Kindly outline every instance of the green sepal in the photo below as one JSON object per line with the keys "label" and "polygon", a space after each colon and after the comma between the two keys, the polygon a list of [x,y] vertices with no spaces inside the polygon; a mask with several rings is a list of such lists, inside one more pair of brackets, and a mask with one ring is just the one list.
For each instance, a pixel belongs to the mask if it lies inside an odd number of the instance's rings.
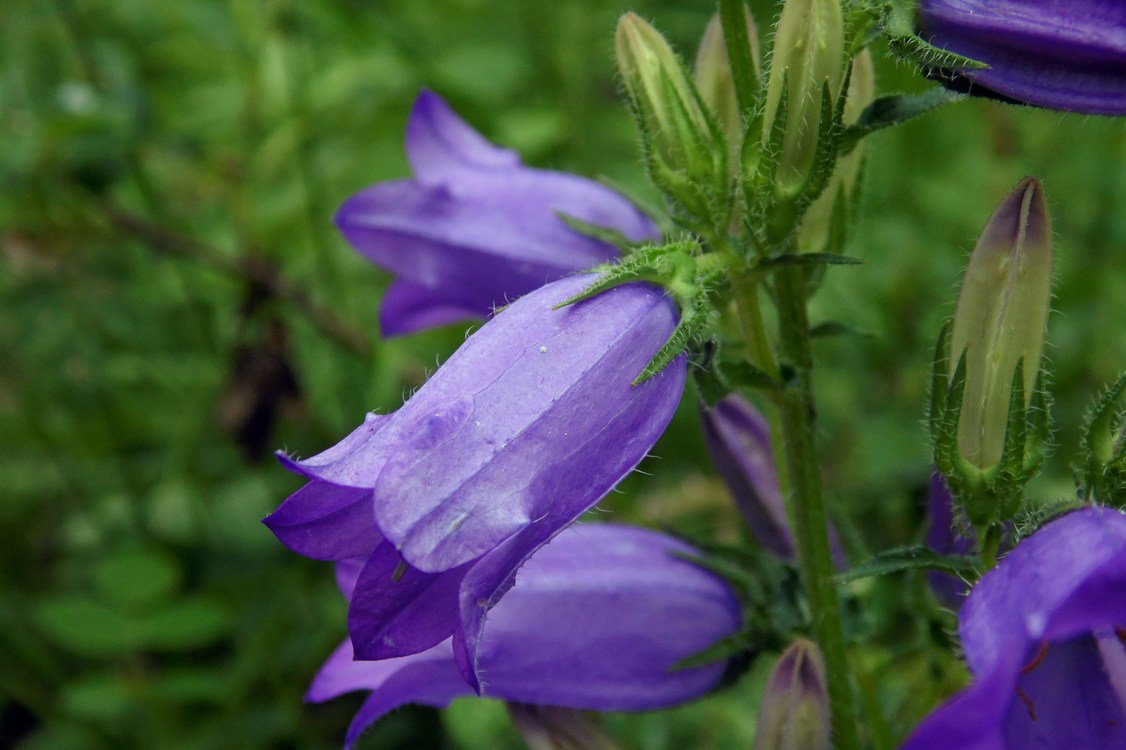
{"label": "green sepal", "polygon": [[[948,371],[949,353],[952,324],[948,319],[940,330],[933,354],[930,399],[928,414],[928,427],[935,453],[938,453],[938,441],[939,429],[944,423],[950,379]],[[940,471],[945,472],[940,466]]]}
{"label": "green sepal", "polygon": [[833,577],[834,582],[841,584],[865,578],[881,576],[911,570],[938,570],[950,573],[975,575],[978,571],[978,561],[975,557],[955,555],[942,555],[923,545],[912,545],[883,551],[868,560]]}
{"label": "green sepal", "polygon": [[698,287],[691,296],[685,297],[674,294],[680,306],[680,320],[671,335],[632,384],[636,386],[655,376],[667,365],[683,353],[693,341],[700,340],[704,332],[713,326],[718,316],[718,312],[707,290]]}
{"label": "green sepal", "polygon": [[722,382],[728,386],[728,392],[755,390],[760,390],[770,392],[778,392],[783,388],[783,384],[755,365],[742,359],[732,359],[720,358],[716,360],[714,368]]}
{"label": "green sepal", "polygon": [[555,215],[571,229],[577,233],[617,247],[624,250],[633,243],[621,232],[615,229],[590,223],[572,215],[561,212],[555,212]]}
{"label": "green sepal", "polygon": [[982,69],[988,67],[986,64],[933,45],[916,35],[915,13],[916,3],[902,0],[893,0],[888,5],[884,25],[891,51],[901,59],[926,68],[961,69]]}
{"label": "green sepal", "polygon": [[1112,385],[1104,389],[1088,412],[1084,424],[1082,447],[1085,457],[1086,476],[1080,490],[1081,495],[1090,500],[1112,504],[1121,507],[1126,499],[1126,442],[1122,441],[1123,425],[1123,411],[1120,404],[1121,397],[1126,388],[1126,374],[1122,374]]}
{"label": "green sepal", "polygon": [[658,245],[648,245],[637,248],[633,254],[616,264],[604,264],[593,270],[600,276],[581,292],[557,304],[553,309],[558,309],[593,297],[616,286],[637,281],[644,281],[669,286],[691,272],[692,254],[698,251],[698,246],[690,241]]}
{"label": "green sepal", "polygon": [[851,151],[862,138],[875,131],[905,122],[946,104],[957,102],[967,99],[966,95],[938,86],[917,94],[900,94],[884,96],[875,100],[863,111],[855,124],[845,128],[840,140],[839,148],[842,156]]}

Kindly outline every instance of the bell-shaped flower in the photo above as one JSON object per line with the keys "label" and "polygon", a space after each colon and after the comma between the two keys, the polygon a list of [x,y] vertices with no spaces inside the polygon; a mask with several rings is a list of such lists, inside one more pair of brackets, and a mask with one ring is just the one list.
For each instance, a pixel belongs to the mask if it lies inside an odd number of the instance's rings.
{"label": "bell-shaped flower", "polygon": [[981,69],[960,69],[953,83],[975,94],[1060,110],[1107,115],[1126,115],[1126,4],[1120,0],[920,0],[918,11],[918,25],[921,36],[936,46],[989,65]]}
{"label": "bell-shaped flower", "polygon": [[1015,750],[1029,748],[1085,748],[1111,750],[1126,748],[1126,651],[1122,639],[1126,604],[1126,516],[1109,508],[1090,507],[1058,518],[1018,544],[974,588],[959,613],[959,634],[973,683],[925,719],[905,744],[905,750]]}
{"label": "bell-shaped flower", "polygon": [[494,146],[457,116],[437,94],[424,91],[415,102],[407,128],[406,149],[414,179],[376,183],[347,199],[335,217],[338,228],[359,253],[397,277],[383,298],[380,315],[381,329],[386,337],[471,318],[482,318],[498,307],[548,282],[617,258],[616,247],[570,228],[563,215],[618,232],[630,240],[655,239],[660,235],[652,222],[630,202],[611,189],[579,176],[524,167],[515,151]]}
{"label": "bell-shaped flower", "polygon": [[676,307],[660,288],[644,283],[624,284],[582,302],[554,309],[590,285],[592,276],[566,278],[543,287],[506,308],[472,336],[402,408],[390,415],[373,416],[337,445],[303,462],[282,456],[287,465],[311,481],[264,521],[284,544],[300,554],[319,559],[367,558],[351,605],[350,626],[359,657],[372,659],[406,655],[428,649],[456,632],[459,663],[467,679],[475,680],[479,637],[486,613],[505,593],[516,570],[530,554],[600,500],[644,458],[673,415],[684,386],[686,368],[683,356],[638,386],[630,385],[673,331],[677,321]]}
{"label": "bell-shaped flower", "polygon": [[[537,552],[521,569],[509,594],[491,611],[480,645],[481,696],[513,702],[605,711],[636,711],[663,708],[697,698],[714,689],[725,671],[724,662],[679,669],[676,665],[735,632],[740,626],[740,607],[728,586],[716,576],[683,558],[699,553],[679,540],[651,530],[604,524],[571,527]],[[456,697],[476,694],[460,673],[453,640],[446,640],[422,653],[381,661],[354,661],[351,643],[346,642],[326,661],[306,696],[317,703],[356,689],[371,691],[346,734],[349,747],[367,727],[390,710],[409,703],[443,707]],[[342,565],[341,583],[346,596],[352,597],[353,575]]]}

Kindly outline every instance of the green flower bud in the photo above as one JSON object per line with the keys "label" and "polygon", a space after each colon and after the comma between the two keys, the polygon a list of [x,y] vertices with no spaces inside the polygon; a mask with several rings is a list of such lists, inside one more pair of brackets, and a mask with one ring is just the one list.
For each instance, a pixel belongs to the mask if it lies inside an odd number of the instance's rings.
{"label": "green flower bud", "polygon": [[[730,162],[733,168],[738,162],[737,156],[743,133],[742,119],[720,16],[716,14],[711,18],[702,38],[695,62],[694,78],[702,99],[712,112],[727,137],[730,151]],[[760,74],[760,57],[758,35],[751,12],[744,5],[744,16],[751,48],[755,73]]]}
{"label": "green flower bud", "polygon": [[786,101],[783,141],[774,180],[776,192],[784,197],[799,193],[814,165],[822,119],[823,93],[826,87],[834,99],[840,91],[846,61],[843,48],[844,24],[839,0],[786,0],[778,24],[771,56],[765,107],[762,141],[765,147],[769,140],[784,92]]}
{"label": "green flower bud", "polygon": [[674,169],[687,169],[691,173],[696,161],[708,161],[707,146],[708,122],[697,101],[680,61],[660,32],[631,11],[622,16],[618,23],[615,42],[617,63],[631,101],[643,122],[643,130],[666,163]]}
{"label": "green flower bud", "polygon": [[798,638],[780,658],[770,676],[764,690],[759,715],[754,746],[755,750],[829,750],[831,721],[826,682],[826,669],[823,658],[814,642]]}
{"label": "green flower bud", "polygon": [[1000,204],[986,226],[972,253],[959,295],[951,333],[951,363],[956,363],[965,356],[965,386],[958,418],[957,443],[958,454],[971,465],[986,471],[996,466],[1002,457],[1016,371],[1021,366],[1025,410],[1029,406],[1039,377],[1051,294],[1052,266],[1051,229],[1042,187],[1035,178],[1025,178]]}
{"label": "green flower bud", "polygon": [[[862,139],[848,154],[838,160],[831,178],[823,193],[809,206],[802,220],[797,239],[799,252],[840,252],[841,248],[828,246],[833,237],[834,220],[845,220],[854,197],[864,156],[864,143]],[[875,100],[875,85],[873,64],[869,49],[863,49],[853,60],[846,101],[844,106],[843,121],[845,125],[855,124],[865,109]],[[845,216],[838,215],[838,206],[844,210]]]}

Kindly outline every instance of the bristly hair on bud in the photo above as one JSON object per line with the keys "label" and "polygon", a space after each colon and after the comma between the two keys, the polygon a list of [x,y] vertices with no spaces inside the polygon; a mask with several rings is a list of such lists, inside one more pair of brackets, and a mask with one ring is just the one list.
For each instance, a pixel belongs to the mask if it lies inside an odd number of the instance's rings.
{"label": "bristly hair on bud", "polygon": [[770,60],[762,137],[763,146],[767,145],[784,98],[784,134],[774,179],[775,191],[781,196],[798,195],[813,169],[819,138],[823,129],[824,95],[836,97],[841,88],[845,70],[844,23],[839,0],[787,0],[779,19]]}
{"label": "bristly hair on bud", "polygon": [[1051,293],[1052,271],[1051,231],[1043,189],[1036,179],[1029,177],[1022,180],[997,208],[976,244],[962,284],[951,331],[951,357],[954,362],[965,356],[965,387],[958,424],[958,452],[965,462],[986,471],[1001,462],[1009,416],[1011,395],[1018,366],[1022,369],[1023,409],[1028,409],[1038,386]]}
{"label": "bristly hair on bud", "polygon": [[764,688],[754,746],[755,750],[830,750],[830,719],[824,659],[815,643],[799,638],[779,658]]}

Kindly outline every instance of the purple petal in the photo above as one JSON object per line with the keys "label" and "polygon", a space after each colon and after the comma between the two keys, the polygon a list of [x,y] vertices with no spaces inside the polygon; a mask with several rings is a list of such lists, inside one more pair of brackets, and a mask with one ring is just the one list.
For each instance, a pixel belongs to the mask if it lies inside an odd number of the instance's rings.
{"label": "purple petal", "polygon": [[743,398],[732,394],[721,400],[713,407],[702,412],[705,439],[717,469],[727,485],[748,527],[758,542],[782,559],[792,560],[795,554],[770,443],[769,427],[764,417]]}
{"label": "purple petal", "polygon": [[470,565],[465,565],[440,573],[426,573],[405,565],[392,545],[385,542],[374,551],[360,573],[350,600],[349,617],[349,632],[358,659],[375,660],[408,655],[427,650],[450,637],[458,623],[457,609],[458,591]]}
{"label": "purple petal", "polygon": [[319,560],[335,560],[369,554],[382,540],[375,523],[371,490],[364,488],[345,487],[314,480],[292,495],[272,514],[262,521],[286,547],[300,555]]}
{"label": "purple petal", "polygon": [[[340,231],[361,254],[409,284],[410,289],[393,289],[394,298],[384,304],[383,320],[386,330],[402,334],[433,323],[446,324],[458,317],[480,317],[547,282],[617,259],[616,247],[570,229],[561,214],[619,232],[631,240],[657,239],[660,235],[652,221],[621,195],[595,182],[574,175],[522,167],[516,153],[493,146],[455,115],[441,99],[428,91],[418,98],[408,128],[407,147],[416,179],[381,183],[361,191],[344,202],[335,219]],[[425,312],[427,302],[436,305],[432,313]]]}
{"label": "purple petal", "polygon": [[380,332],[384,338],[407,334],[430,328],[439,327],[480,316],[479,303],[474,301],[459,302],[448,289],[433,289],[400,279],[393,282],[386,291],[380,303]]}
{"label": "purple petal", "polygon": [[334,446],[308,459],[298,460],[281,453],[278,454],[279,461],[287,468],[312,480],[324,479],[329,476],[333,477],[333,482],[342,486],[357,487],[371,486],[354,481],[353,473],[356,466],[363,466],[368,472],[383,464],[385,457],[378,449],[385,444],[372,439],[387,425],[391,415],[377,415],[368,413],[359,427]]}
{"label": "purple petal", "polygon": [[972,85],[969,93],[992,92],[1013,100],[1055,109],[1110,115],[1126,113],[1126,5],[1119,0],[922,0],[919,6],[920,33],[933,44],[988,64],[989,69],[959,71]]}
{"label": "purple petal", "polygon": [[457,115],[442,98],[433,92],[424,90],[415,101],[408,123],[406,139],[406,148],[412,172],[421,182],[440,182],[458,178],[464,171],[513,169],[520,166],[520,159],[515,151],[494,146]]}
{"label": "purple petal", "polygon": [[345,747],[349,748],[367,727],[390,710],[409,703],[413,703],[443,708],[456,697],[473,693],[462,679],[453,661],[448,641],[423,653],[377,662],[353,661],[351,645],[347,640],[333,654],[318,673],[306,695],[306,701],[321,702],[353,690],[372,690],[371,694],[353,720],[347,734]]}
{"label": "purple petal", "polygon": [[[945,555],[968,555],[974,548],[972,530],[968,529],[963,532],[957,528],[954,516],[953,498],[942,476],[935,471],[931,476],[928,489],[928,514],[929,526],[927,536],[927,545],[936,552]],[[952,574],[936,571],[928,571],[926,575],[929,585],[941,603],[954,610],[959,609],[964,600],[969,588],[968,584],[961,578]]]}
{"label": "purple petal", "polygon": [[[524,565],[514,588],[490,614],[479,655],[485,695],[510,701],[597,710],[640,710],[663,707],[698,697],[715,687],[725,669],[723,663],[674,671],[673,666],[739,629],[740,609],[728,586],[708,571],[675,556],[697,554],[696,550],[669,536],[650,531],[606,524],[569,528]],[[354,720],[347,739],[351,744],[365,727],[392,708],[411,702],[443,707],[455,696],[471,694],[457,667],[450,639],[422,653],[376,662],[353,660],[350,643],[338,648],[318,674],[306,698],[318,702],[351,690],[365,689],[373,692]]]}
{"label": "purple petal", "polygon": [[484,695],[512,701],[602,710],[648,710],[698,697],[715,686],[724,671],[723,663],[673,671],[676,662],[703,650],[736,631],[740,622],[739,607],[727,586],[719,578],[674,555],[696,555],[695,549],[670,537],[647,530],[606,524],[575,527],[558,536],[525,564],[513,588],[490,613],[480,650],[479,665]]}

